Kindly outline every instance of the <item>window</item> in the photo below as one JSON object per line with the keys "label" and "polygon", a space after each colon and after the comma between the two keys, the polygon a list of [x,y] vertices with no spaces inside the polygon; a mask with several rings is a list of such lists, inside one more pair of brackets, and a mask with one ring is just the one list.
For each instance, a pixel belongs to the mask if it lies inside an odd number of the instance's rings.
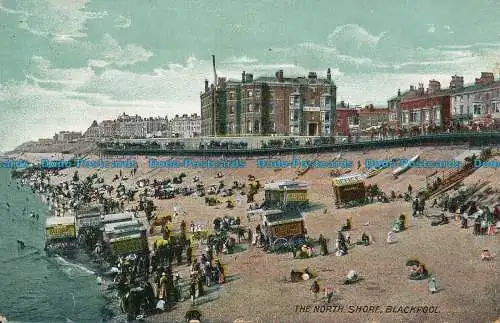
{"label": "window", "polygon": [[234,114],[235,112],[235,110],[234,105],[230,105],[230,114]]}
{"label": "window", "polygon": [[496,103],[495,106],[496,106],[495,111],[495,113],[500,113],[500,103]]}
{"label": "window", "polygon": [[253,112],[253,104],[249,104],[248,107],[248,112]]}
{"label": "window", "polygon": [[324,117],[326,122],[329,122],[330,120],[330,114],[327,110],[327,112],[325,112],[325,117]]}
{"label": "window", "polygon": [[460,96],[460,102],[463,102],[463,96]]}
{"label": "window", "polygon": [[425,111],[424,114],[424,120],[425,122],[429,122],[430,120],[430,111]]}
{"label": "window", "polygon": [[275,112],[276,106],[276,102],[270,102],[270,107],[269,111],[270,109],[269,113],[271,114],[274,114]]}
{"label": "window", "polygon": [[436,122],[440,122],[441,118],[441,111],[440,109],[436,109],[434,110],[435,114],[435,120]]}
{"label": "window", "polygon": [[259,133],[260,131],[260,124],[258,120],[255,120],[254,123],[254,133]]}
{"label": "window", "polygon": [[464,113],[464,106],[462,105],[460,105],[460,115],[463,115]]}
{"label": "window", "polygon": [[235,93],[234,92],[230,92],[229,94],[229,98],[230,100],[234,100],[235,98]]}
{"label": "window", "polygon": [[409,116],[408,112],[404,112],[402,115],[402,122],[403,124],[407,124],[409,120]]}
{"label": "window", "polygon": [[325,96],[321,97],[320,107],[321,106],[323,108],[328,107],[326,106],[330,105],[330,97],[328,96]]}
{"label": "window", "polygon": [[252,123],[253,122],[249,121],[247,123],[247,129],[248,133],[252,133]]}
{"label": "window", "polygon": [[252,91],[248,91],[248,97],[253,97],[253,92]]}
{"label": "window", "polygon": [[479,105],[474,105],[474,114],[477,115],[481,115],[481,106]]}

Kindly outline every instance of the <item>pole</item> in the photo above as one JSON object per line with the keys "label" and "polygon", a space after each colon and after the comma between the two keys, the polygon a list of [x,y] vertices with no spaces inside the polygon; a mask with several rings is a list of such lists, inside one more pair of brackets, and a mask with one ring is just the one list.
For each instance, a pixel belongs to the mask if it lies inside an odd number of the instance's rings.
{"label": "pole", "polygon": [[217,135],[217,110],[216,99],[217,81],[217,77],[215,61],[215,55],[212,55],[213,74],[214,78],[214,88],[212,92],[213,112],[213,116],[212,114],[213,120],[213,134],[215,138]]}

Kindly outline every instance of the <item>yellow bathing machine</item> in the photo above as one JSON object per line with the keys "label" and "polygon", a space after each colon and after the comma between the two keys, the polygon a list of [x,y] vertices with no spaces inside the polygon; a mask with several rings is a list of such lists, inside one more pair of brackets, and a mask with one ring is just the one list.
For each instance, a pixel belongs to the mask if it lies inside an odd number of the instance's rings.
{"label": "yellow bathing machine", "polygon": [[61,217],[55,216],[49,216],[46,220],[46,237],[45,250],[49,255],[58,254],[63,254],[65,255],[71,253],[75,250],[77,245],[76,232],[76,220],[74,216],[65,216]]}
{"label": "yellow bathing machine", "polygon": [[140,254],[148,252],[148,244],[147,240],[146,229],[140,220],[132,220],[108,223],[104,225],[103,240],[109,256],[113,258],[134,253]]}
{"label": "yellow bathing machine", "polygon": [[268,208],[280,208],[286,206],[304,206],[309,203],[308,194],[308,184],[303,182],[289,181],[278,181],[265,184],[264,188],[265,192],[265,198],[264,205]]}

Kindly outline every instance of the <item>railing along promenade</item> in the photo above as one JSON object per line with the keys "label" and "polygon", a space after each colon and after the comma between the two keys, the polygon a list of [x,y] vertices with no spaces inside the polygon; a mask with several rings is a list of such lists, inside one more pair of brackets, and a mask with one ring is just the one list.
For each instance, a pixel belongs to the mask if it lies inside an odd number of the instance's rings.
{"label": "railing along promenade", "polygon": [[[100,147],[99,151],[101,156],[116,155],[148,155],[152,156],[169,155],[198,156],[260,156],[278,153],[307,153],[330,152],[338,152],[352,150],[385,149],[383,148],[402,147],[429,146],[438,145],[463,145],[467,144],[470,146],[495,146],[500,144],[500,131],[484,131],[480,132],[460,132],[433,134],[378,140],[363,139],[356,142],[339,142],[338,138],[335,144],[309,145],[302,145],[289,147],[245,148],[206,148],[202,149],[165,147],[141,147],[139,146],[131,147],[114,147]],[[205,138],[205,141],[218,141],[223,142],[228,140],[221,138]],[[156,142],[153,138],[148,142]],[[267,140],[274,140],[272,136]],[[241,140],[246,139],[242,136]]]}

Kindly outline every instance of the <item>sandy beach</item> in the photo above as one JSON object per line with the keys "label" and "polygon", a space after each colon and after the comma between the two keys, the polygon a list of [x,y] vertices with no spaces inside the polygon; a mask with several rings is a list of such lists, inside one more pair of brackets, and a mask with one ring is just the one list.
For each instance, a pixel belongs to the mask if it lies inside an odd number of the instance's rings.
{"label": "sandy beach", "polygon": [[[430,226],[431,219],[425,217],[411,218],[411,203],[400,200],[389,203],[375,203],[348,209],[336,209],[330,176],[328,169],[311,169],[297,180],[308,182],[311,207],[306,213],[305,223],[309,236],[315,238],[322,234],[329,239],[330,255],[294,260],[291,254],[269,254],[253,246],[245,247],[246,251],[224,256],[223,261],[227,269],[228,281],[213,292],[215,300],[197,306],[207,322],[269,322],[492,322],[500,316],[500,285],[498,259],[500,248],[500,234],[493,236],[474,236],[471,229],[460,229],[460,222],[451,220],[448,225]],[[213,218],[224,216],[241,217],[243,226],[254,228],[260,222],[253,218],[249,224],[246,217],[247,202],[245,198],[232,209],[226,209],[225,203],[210,207],[205,205],[203,197],[177,196],[173,199],[153,200],[160,212],[172,213],[174,206],[182,206],[186,214],[175,218],[172,228],[177,231],[181,221],[207,224],[211,229]],[[394,149],[363,152],[343,152],[342,159],[351,160],[355,166],[358,160],[397,158],[409,158],[417,154],[428,160],[449,160],[468,149],[464,147],[425,147],[421,148]],[[123,183],[128,187],[140,179],[164,179],[186,173],[186,186],[193,186],[193,176],[199,176],[206,186],[220,182],[215,176],[221,169],[149,169],[147,157],[140,157],[138,173]],[[406,192],[408,185],[412,185],[415,191],[426,185],[426,176],[436,173],[436,169],[412,169],[395,179],[390,168],[367,180],[368,184],[376,184],[385,192]],[[295,169],[257,169],[255,159],[246,159],[247,168],[223,170],[226,186],[235,181],[246,182],[250,173],[263,183],[296,178]],[[293,283],[284,281],[292,269],[303,269],[308,267],[317,272],[320,287],[333,288],[338,294],[329,305],[334,307],[322,308],[326,303],[322,300],[315,302],[310,288],[312,281]],[[369,233],[375,241],[369,246],[354,246],[347,256],[338,257],[332,252],[337,231],[347,218],[352,218],[351,240],[359,240],[363,232]],[[489,182],[478,194],[488,189],[482,202],[490,206],[500,203],[499,196],[500,184],[496,179],[498,174],[496,169],[481,168],[464,180],[465,186],[480,182]],[[404,265],[409,258],[417,258],[423,262],[438,282],[439,292],[431,295],[426,281],[413,281],[408,279],[409,268]],[[185,313],[191,306],[189,300],[178,304],[172,311],[147,318],[150,322],[181,322]],[[408,230],[396,234],[396,243],[389,245],[384,240],[393,220],[401,214],[407,214]],[[387,313],[387,306],[396,308],[407,306],[423,307],[432,305],[437,313]],[[79,176],[83,178],[97,172],[110,184],[119,169],[91,169],[79,168]],[[341,285],[350,269],[359,270],[364,281],[354,285]],[[76,169],[66,169],[50,180],[54,185],[71,177]],[[303,155],[296,158],[311,160],[329,160],[339,153],[318,155]],[[481,250],[488,248],[495,258],[491,261],[480,261]],[[369,313],[363,312],[363,306],[375,308],[375,312]],[[263,201],[263,192],[256,195],[256,201]],[[430,208],[427,212],[439,214],[440,210]],[[40,155],[35,154],[24,158],[40,159]],[[182,274],[187,273],[188,268],[177,268]]]}

